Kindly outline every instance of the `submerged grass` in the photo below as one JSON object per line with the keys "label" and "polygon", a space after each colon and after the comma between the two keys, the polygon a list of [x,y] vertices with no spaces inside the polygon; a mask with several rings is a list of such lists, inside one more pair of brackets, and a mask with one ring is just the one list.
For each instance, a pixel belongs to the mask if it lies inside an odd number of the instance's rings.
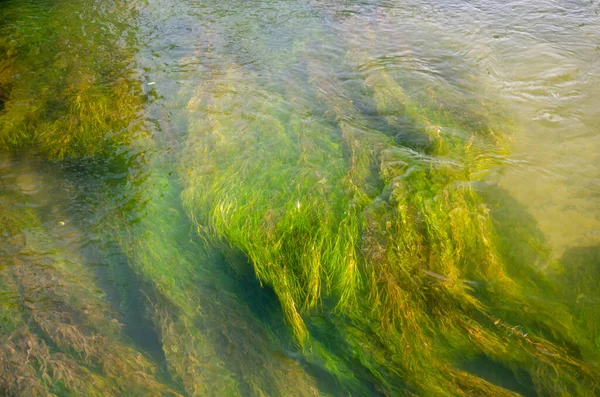
{"label": "submerged grass", "polygon": [[94,276],[76,253],[61,247],[54,230],[40,222],[31,198],[7,186],[5,177],[0,186],[0,234],[3,240],[0,256],[0,393],[11,396],[85,395],[89,396],[156,395],[178,395],[169,388],[155,379],[156,365],[145,355],[136,350],[122,335],[122,325],[95,283]]}
{"label": "submerged grass", "polygon": [[600,276],[600,245],[571,248],[564,253],[559,264],[553,273],[553,278],[563,299],[572,307],[573,316],[578,324],[587,331],[589,336],[594,342],[596,349],[600,350],[600,284],[598,280]]}
{"label": "submerged grass", "polygon": [[178,182],[170,177],[171,161],[150,149],[142,166],[130,170],[134,182],[124,194],[135,196],[138,204],[133,210],[137,220],[131,222],[130,213],[117,210],[109,222],[103,225],[125,254],[127,263],[113,263],[113,266],[130,266],[142,283],[141,292],[145,298],[147,312],[164,352],[170,374],[182,387],[187,395],[200,396],[314,396],[319,395],[315,381],[305,371],[298,361],[284,354],[285,338],[274,334],[255,318],[251,310],[236,294],[237,283],[223,266],[218,254],[200,244],[194,236],[193,229],[181,207]]}
{"label": "submerged grass", "polygon": [[[285,104],[275,95],[262,91],[248,81],[240,68],[234,66],[213,80],[218,81],[213,89],[201,86],[189,105],[192,132],[183,164],[183,176],[186,183],[184,201],[189,212],[201,226],[205,226],[248,255],[260,280],[273,286],[282,303],[282,307],[293,326],[299,341],[306,338],[306,328],[298,311],[319,305],[322,290],[329,291],[337,280],[355,284],[356,269],[350,264],[339,269],[340,274],[348,274],[338,280],[320,264],[330,261],[329,257],[337,256],[339,264],[341,258],[351,258],[356,241],[347,238],[351,233],[336,235],[343,206],[333,207],[323,205],[323,197],[348,202],[348,197],[343,191],[335,190],[333,182],[343,176],[344,159],[339,150],[341,142],[333,128],[317,124],[300,114],[294,115],[285,109]],[[317,236],[310,232],[319,227],[325,231]],[[356,228],[356,224],[350,223],[341,227]],[[354,288],[350,285],[344,290],[350,294]],[[194,190],[192,184],[203,187]],[[330,168],[322,167],[326,162]]]}
{"label": "submerged grass", "polygon": [[[284,61],[307,79],[299,82],[277,76],[277,93],[260,85],[271,77],[234,64],[207,71],[207,80],[196,88],[187,106],[190,132],[181,158],[150,140],[138,126],[141,101],[129,62],[131,41],[117,22],[112,32],[102,30],[122,9],[119,2],[35,3],[8,1],[0,5],[0,151],[33,147],[51,160],[106,155],[116,148],[132,156],[124,183],[90,208],[115,208],[94,230],[124,253],[107,258],[117,278],[121,266],[128,266],[142,284],[138,292],[123,284],[122,305],[135,293],[143,297],[145,313],[161,346],[169,372],[181,390],[175,391],[156,380],[156,365],[124,338],[121,324],[79,256],[64,248],[19,189],[0,185],[0,314],[0,392],[9,395],[135,395],[260,396],[372,395],[474,395],[511,396],[523,391],[541,395],[595,395],[600,389],[599,361],[600,331],[595,284],[564,276],[565,289],[552,287],[535,265],[543,255],[542,242],[526,230],[513,230],[490,215],[490,205],[477,191],[474,184],[496,170],[508,151],[512,125],[493,104],[472,97],[462,102],[433,89],[417,96],[406,90],[401,77],[370,56],[380,34],[361,25],[361,35],[346,35],[347,65],[336,65],[312,39],[294,46],[294,55]],[[282,309],[261,313],[243,300],[254,278],[274,291]],[[504,383],[471,369],[480,360],[511,375]],[[561,265],[597,281],[599,272],[566,255]],[[337,76],[342,68],[360,80],[358,93]],[[42,18],[29,30],[28,7]],[[556,303],[556,290],[575,311],[573,319],[566,305]],[[317,377],[334,379],[334,387],[322,387]],[[373,110],[370,114],[357,105],[356,96]],[[291,327],[278,328],[281,313]],[[357,30],[350,16],[345,33]],[[165,132],[156,141],[180,138]],[[79,9],[82,19],[72,18],[71,8]],[[258,43],[251,49],[268,53]],[[509,241],[521,240],[518,251]],[[188,217],[198,230],[193,236]],[[467,109],[455,104],[477,103]]]}
{"label": "submerged grass", "polygon": [[[538,286],[544,279],[529,263],[512,262],[498,251],[498,237],[487,208],[472,185],[497,165],[507,149],[505,134],[494,121],[470,131],[456,114],[415,104],[383,67],[370,70],[364,81],[380,114],[397,114],[411,121],[415,129],[430,141],[425,152],[398,146],[393,138],[371,127],[369,118],[358,112],[333,71],[315,56],[308,56],[303,62],[317,101],[326,111],[320,114],[313,105],[299,103],[291,86],[284,97],[262,90],[249,73],[237,65],[213,75],[212,86],[201,85],[189,104],[190,134],[182,163],[183,196],[185,208],[204,237],[225,242],[248,256],[260,281],[274,289],[308,361],[319,362],[351,391],[352,376],[368,374],[360,380],[383,394],[510,395],[515,393],[461,369],[462,363],[484,356],[520,376],[522,370],[539,395],[591,395],[597,390],[600,383],[593,346],[573,322],[565,306],[551,303]],[[320,335],[338,334],[333,348]],[[343,367],[364,368],[349,376]],[[354,63],[360,63],[361,53],[353,52]],[[330,319],[323,323],[320,313]]]}
{"label": "submerged grass", "polygon": [[70,2],[28,2],[6,1],[0,7],[0,150],[16,150],[33,147],[52,159],[75,158],[106,153],[117,146],[128,142],[140,130],[136,127],[137,113],[140,109],[140,92],[136,86],[131,65],[132,40],[126,37],[120,19],[132,12],[111,1],[92,4],[86,1]]}

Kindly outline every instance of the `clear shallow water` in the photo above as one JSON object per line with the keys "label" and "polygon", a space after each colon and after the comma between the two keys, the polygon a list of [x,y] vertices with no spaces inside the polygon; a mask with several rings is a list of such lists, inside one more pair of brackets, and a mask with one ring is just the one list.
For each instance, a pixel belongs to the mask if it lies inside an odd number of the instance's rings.
{"label": "clear shallow water", "polygon": [[593,2],[296,2],[170,2],[149,0],[137,2],[1,2],[0,121],[2,214],[0,391],[10,395],[391,395],[596,395],[599,382],[600,324],[599,200],[600,149],[600,5]]}

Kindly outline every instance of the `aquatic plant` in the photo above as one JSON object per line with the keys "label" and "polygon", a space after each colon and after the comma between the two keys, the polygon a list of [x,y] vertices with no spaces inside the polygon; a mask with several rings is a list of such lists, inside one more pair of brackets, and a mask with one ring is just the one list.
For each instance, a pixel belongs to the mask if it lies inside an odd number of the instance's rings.
{"label": "aquatic plant", "polygon": [[600,286],[597,281],[600,277],[600,247],[596,246],[573,247],[564,253],[552,273],[552,279],[562,298],[569,306],[575,320],[588,335],[599,351],[600,349],[600,312],[598,304],[600,300]]}
{"label": "aquatic plant", "polygon": [[[143,295],[148,317],[157,335],[166,359],[170,374],[185,389],[186,395],[201,396],[231,396],[242,395],[265,396],[311,396],[320,395],[313,379],[297,361],[284,353],[285,335],[277,337],[255,318],[251,310],[240,298],[237,283],[222,265],[219,253],[204,246],[194,236],[192,227],[181,207],[177,180],[170,176],[173,161],[150,149],[141,165],[130,170],[134,183],[125,189],[125,195],[133,198],[137,204],[131,211],[116,208],[112,217],[101,225],[102,233],[118,244],[127,259],[126,263],[111,261],[116,272],[122,266],[129,266],[141,283],[141,290],[135,292]],[[151,149],[153,145],[149,140],[140,140],[137,145],[147,143]],[[136,217],[135,221],[130,220],[133,213]],[[132,291],[122,291],[125,296]]]}
{"label": "aquatic plant", "polygon": [[[190,134],[181,161],[178,141],[184,128],[147,135],[140,126],[141,97],[130,61],[136,45],[117,21],[121,11],[131,17],[129,6],[118,2],[24,3],[8,0],[0,8],[0,150],[36,149],[51,160],[93,156],[98,161],[118,151],[125,163],[115,180],[94,187],[94,198],[85,197],[87,215],[104,212],[90,234],[101,236],[118,292],[119,310],[130,311],[139,303],[163,353],[175,390],[158,381],[156,364],[123,335],[127,326],[109,305],[92,272],[76,252],[64,246],[53,227],[43,223],[29,198],[17,189],[0,185],[0,260],[0,393],[11,395],[191,395],[206,396],[425,395],[597,395],[600,381],[596,268],[581,263],[565,255],[560,265],[569,270],[555,286],[536,266],[547,259],[542,241],[527,228],[513,228],[477,184],[500,167],[508,150],[512,125],[497,105],[476,96],[462,99],[455,91],[412,85],[374,55],[385,30],[378,15],[362,25],[345,10],[338,45],[348,51],[343,65],[319,46],[318,15],[296,20],[287,29],[310,24],[315,33],[294,44],[294,54],[264,44],[265,31],[283,22],[270,3],[240,23],[228,4],[203,3],[205,13],[220,16],[205,24],[206,77],[193,93],[187,107]],[[28,7],[45,7],[34,28],[28,27]],[[504,373],[508,379],[493,378],[484,367]],[[338,78],[342,71],[356,80],[353,86]],[[591,282],[581,284],[578,273],[586,274]],[[225,59],[244,61],[245,68]]]}
{"label": "aquatic plant", "polygon": [[[330,359],[327,368],[344,385],[343,365],[362,366],[370,375],[364,380],[384,394],[413,393],[510,395],[514,393],[463,369],[471,361],[483,356],[520,376],[522,370],[528,375],[520,383],[541,394],[585,395],[599,386],[595,366],[580,356],[591,347],[571,320],[565,306],[549,304],[536,286],[536,278],[544,279],[526,263],[512,263],[500,255],[496,246],[498,239],[486,206],[472,185],[497,163],[507,149],[501,131],[484,127],[469,132],[451,113],[418,106],[381,67],[365,78],[379,112],[388,115],[394,111],[409,119],[431,143],[424,152],[397,145],[390,136],[370,126],[369,118],[360,114],[327,64],[312,56],[302,60],[324,114],[297,100],[292,86],[285,100],[255,84],[252,74],[237,66],[213,74],[211,87],[201,86],[189,104],[190,134],[181,166],[184,206],[198,227],[200,235],[242,251],[249,258],[260,281],[273,288],[308,360]],[[323,348],[318,335],[338,335],[337,347]]]}
{"label": "aquatic plant", "polygon": [[[118,21],[133,12],[110,2],[90,4],[84,1],[79,3],[67,2],[3,2],[1,6],[0,29],[0,149],[4,151],[34,147],[51,159],[73,158],[105,153],[126,142],[140,131],[136,127],[137,113],[140,109],[141,96],[130,65],[133,45],[131,38],[125,40],[124,28]],[[106,30],[107,25],[113,26],[113,30]],[[36,7],[45,7],[41,13]],[[33,14],[39,18],[29,18]]]}
{"label": "aquatic plant", "polygon": [[[489,210],[476,192],[473,186],[507,149],[501,134],[485,127],[466,135],[461,123],[452,123],[447,112],[425,109],[422,113],[382,67],[373,71],[365,78],[380,112],[389,114],[389,103],[415,121],[434,144],[427,155],[393,147],[377,152],[369,150],[374,145],[349,143],[362,158],[371,155],[385,186],[380,195],[362,210],[366,225],[362,233],[366,272],[370,272],[367,290],[371,299],[368,306],[383,329],[381,341],[394,351],[420,349],[418,353],[409,351],[397,365],[404,366],[412,360],[424,367],[435,362],[435,356],[449,349],[454,357],[464,359],[482,354],[510,368],[530,370],[531,382],[539,393],[586,393],[598,385],[594,366],[577,359],[582,350],[590,351],[590,346],[570,320],[566,307],[547,303],[548,297],[540,287],[545,277],[533,268],[534,263],[512,262],[498,252],[499,239],[488,215]],[[333,78],[317,61],[309,66],[312,82],[321,89],[321,99],[335,110],[336,120],[352,120],[358,117],[346,101],[337,90],[329,91]],[[490,387],[465,372],[456,372],[447,367],[442,370],[442,378],[449,375],[457,385],[456,393],[464,393],[464,389],[487,391]],[[560,367],[564,385],[556,385],[551,376]],[[415,376],[414,383],[425,390],[429,386]],[[440,346],[434,347],[431,340],[445,340]],[[395,329],[397,340],[386,331]],[[581,377],[587,378],[585,386],[581,386]],[[554,357],[540,357],[539,351]],[[536,319],[525,313],[537,313]],[[513,350],[506,346],[517,344]]]}
{"label": "aquatic plant", "polygon": [[[212,91],[201,85],[189,105],[192,131],[182,166],[185,183],[184,200],[189,213],[200,225],[220,234],[235,247],[257,247],[256,251],[242,249],[249,257],[260,280],[274,287],[288,318],[292,323],[299,339],[305,339],[305,328],[298,312],[299,308],[312,308],[318,304],[322,289],[328,290],[334,281],[321,265],[322,259],[331,255],[339,255],[338,260],[353,255],[355,242],[336,237],[334,232],[339,226],[339,209],[321,205],[324,195],[343,201],[349,200],[343,192],[333,190],[332,181],[343,176],[344,160],[338,150],[340,140],[335,137],[336,131],[285,112],[284,105],[276,95],[272,95],[247,82],[240,68],[233,66],[218,81]],[[344,266],[338,271],[349,274],[344,279],[351,283],[356,273],[350,266]],[[316,236],[308,232],[316,228],[329,228],[329,232]],[[267,266],[288,261],[287,267]],[[293,125],[293,133],[288,132],[285,121]],[[259,233],[236,233],[242,230],[262,231]],[[294,222],[295,228],[284,227],[285,222]],[[194,190],[191,184],[204,187]],[[351,223],[345,227],[357,228]]]}
{"label": "aquatic plant", "polygon": [[[47,224],[42,224],[33,206],[30,198],[9,186],[5,177],[0,188],[0,231],[3,241],[0,252],[0,393],[10,396],[85,395],[91,396],[152,395],[179,395],[156,379],[156,365],[123,337],[122,325],[117,314],[111,308],[95,283],[95,278],[76,253],[58,243],[58,232]],[[56,226],[64,231],[72,226]]]}

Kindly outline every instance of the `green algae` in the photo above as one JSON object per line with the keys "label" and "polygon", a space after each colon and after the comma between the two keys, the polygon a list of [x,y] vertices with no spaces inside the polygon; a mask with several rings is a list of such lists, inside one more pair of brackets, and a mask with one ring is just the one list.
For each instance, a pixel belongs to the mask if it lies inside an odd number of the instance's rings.
{"label": "green algae", "polygon": [[565,252],[553,270],[551,278],[563,299],[571,308],[575,321],[585,330],[597,349],[600,349],[600,311],[598,305],[600,288],[597,281],[600,276],[600,248],[596,246],[573,247]]}
{"label": "green algae", "polygon": [[32,396],[65,395],[112,396],[131,395],[178,395],[155,378],[157,367],[147,356],[133,347],[123,335],[121,322],[106,301],[104,295],[95,283],[94,274],[82,264],[82,257],[62,246],[51,226],[41,222],[34,206],[31,198],[8,186],[4,177],[0,190],[0,212],[3,216],[0,231],[4,242],[0,252],[0,297],[0,390],[3,395],[28,395]]}
{"label": "green algae", "polygon": [[[182,171],[186,185],[184,200],[189,213],[203,226],[210,227],[228,242],[248,254],[259,279],[274,287],[288,318],[292,323],[299,339],[305,338],[305,328],[298,312],[301,308],[311,308],[318,304],[322,289],[329,290],[334,281],[331,273],[321,266],[322,259],[332,255],[343,255],[332,246],[352,256],[353,241],[335,237],[334,229],[339,227],[336,210],[321,205],[323,196],[331,194],[333,199],[348,200],[343,193],[332,190],[331,180],[339,179],[344,159],[336,149],[340,146],[331,137],[335,131],[287,114],[278,108],[277,96],[265,92],[245,81],[240,69],[233,66],[211,92],[202,86],[188,107],[192,116],[190,137]],[[309,232],[317,227],[330,228],[328,233],[316,236]],[[354,271],[349,265],[339,269],[341,273]],[[298,228],[284,227],[286,222],[294,222]],[[288,261],[285,269],[272,265]],[[287,131],[286,121],[292,125],[293,133]],[[240,230],[251,230],[258,233],[236,233]],[[191,184],[197,184],[204,189],[191,189]],[[236,184],[238,180],[248,181],[248,185]],[[246,99],[249,92],[255,93],[254,98]],[[330,164],[329,170],[322,167],[325,162]],[[318,132],[309,129],[315,126],[319,128]],[[348,228],[357,227],[349,223]]]}
{"label": "green algae", "polygon": [[[153,361],[131,347],[122,334],[121,326],[79,258],[64,259],[49,248],[59,245],[31,208],[21,208],[27,197],[12,191],[2,195],[0,216],[11,266],[1,268],[0,332],[2,336],[0,390],[9,394],[42,395],[136,395],[171,394],[228,396],[349,395],[594,395],[598,388],[598,329],[596,273],[594,254],[563,258],[564,271],[553,285],[541,270],[549,256],[542,240],[524,225],[522,214],[510,225],[477,183],[498,170],[508,152],[514,126],[497,104],[433,90],[415,95],[399,75],[370,57],[354,34],[344,37],[348,52],[345,66],[325,57],[312,38],[294,43],[294,56],[275,54],[261,42],[262,29],[246,21],[230,38],[252,27],[252,40],[236,42],[233,51],[256,52],[263,63],[272,56],[285,61],[270,69],[301,68],[307,81],[290,81],[233,64],[209,71],[187,105],[190,131],[181,162],[173,141],[157,149],[140,127],[141,101],[130,64],[130,51],[111,34],[90,33],[94,40],[80,40],[79,30],[105,25],[102,12],[98,24],[65,23],[70,6],[57,4],[42,13],[47,25],[32,37],[19,31],[26,19],[16,11],[3,13],[0,71],[0,148],[15,150],[33,147],[50,159],[111,157],[115,148],[130,157],[125,184],[111,187],[116,195],[89,205],[88,212],[110,209],[95,232],[119,247],[121,256],[107,258],[118,281],[127,266],[140,284],[139,290],[124,282],[121,303],[126,308],[131,293],[143,301],[144,313],[159,341],[176,392],[156,381]],[[266,292],[272,289],[281,307],[252,308],[256,278],[266,289],[260,299],[275,299]],[[349,90],[336,74],[345,67],[360,77],[359,92]],[[507,374],[504,382],[472,368],[481,362]],[[359,30],[375,48],[380,33],[356,28],[350,17],[344,31]],[[106,9],[112,21],[122,5],[109,2]],[[163,130],[155,141],[181,138]],[[372,107],[370,114],[359,108],[357,98]],[[51,302],[49,307],[28,307],[29,302]],[[51,251],[40,267],[37,257]],[[325,388],[318,376],[333,383]],[[96,58],[100,50],[113,56]]]}
{"label": "green algae", "polygon": [[119,21],[134,11],[121,7],[118,2],[104,2],[98,5],[85,2],[10,2],[3,2],[0,23],[0,150],[11,151],[34,147],[49,158],[57,160],[104,154],[129,141],[140,130],[136,127],[137,113],[140,109],[141,95],[135,81],[131,63],[133,41],[124,35],[124,27]]}
{"label": "green algae", "polygon": [[[170,374],[181,386],[187,395],[200,396],[232,396],[241,395],[264,396],[320,396],[315,381],[297,361],[285,354],[285,340],[291,337],[285,330],[277,335],[254,317],[248,305],[240,299],[237,283],[222,263],[221,255],[203,244],[194,237],[193,229],[181,207],[179,187],[170,170],[172,165],[170,160],[153,151],[154,144],[147,140],[140,140],[137,145],[150,145],[142,165],[130,170],[134,183],[128,192],[138,204],[133,211],[138,219],[130,223],[128,212],[119,212],[102,226],[126,255],[127,263],[112,263],[113,267],[129,265],[141,282],[140,294],[144,297],[146,312],[160,341]],[[243,268],[246,263],[239,263],[237,268]]]}
{"label": "green algae", "polygon": [[[432,152],[425,156],[393,148],[374,153],[373,160],[380,168],[380,174],[386,185],[384,192],[363,210],[367,226],[363,232],[365,260],[370,262],[370,304],[378,322],[383,325],[382,340],[393,351],[430,345],[432,340],[444,339],[444,344],[417,353],[408,352],[398,364],[403,366],[413,360],[424,366],[437,365],[435,356],[445,350],[458,358],[483,354],[511,368],[527,368],[539,394],[586,394],[598,385],[594,366],[578,360],[580,349],[590,351],[590,345],[571,321],[565,306],[553,305],[531,298],[532,294],[544,295],[538,287],[544,277],[535,271],[531,262],[508,262],[497,250],[499,239],[488,215],[489,210],[470,185],[496,164],[488,159],[501,156],[506,150],[506,143],[491,129],[475,130],[471,136],[442,133],[456,129],[463,123],[449,124],[447,112],[437,116],[430,108],[418,113],[418,108],[381,67],[369,84],[380,111],[386,107],[385,98],[404,105],[395,107],[417,122],[434,143]],[[441,377],[450,375],[457,388],[445,393],[465,393],[465,388],[487,390],[489,386],[470,376],[445,367]],[[322,98],[335,110],[338,121],[356,118],[351,106],[331,94]],[[332,81],[318,66],[313,66],[314,84],[322,88]],[[552,376],[558,366],[565,372],[561,377],[565,385],[555,385]],[[435,385],[425,385],[422,375],[415,374],[415,383],[424,390]],[[555,361],[539,355],[539,351],[554,352]],[[368,150],[373,145],[354,145],[356,149]],[[430,367],[427,372],[432,378],[438,369]],[[511,338],[517,335],[516,340],[506,341],[507,330]],[[541,316],[532,320],[528,313],[536,313]],[[581,377],[587,378],[587,384],[581,387]],[[506,320],[520,325],[510,327]],[[399,334],[395,341],[393,331]]]}
{"label": "green algae", "polygon": [[[507,138],[492,124],[469,131],[447,111],[418,106],[381,67],[365,80],[380,113],[403,112],[430,141],[426,153],[399,146],[388,136],[370,127],[368,119],[358,112],[331,70],[315,57],[305,61],[317,100],[328,110],[321,116],[291,97],[288,101],[255,85],[252,74],[236,66],[214,74],[211,87],[201,86],[190,104],[190,134],[182,162],[183,200],[190,217],[198,224],[200,234],[228,244],[248,256],[260,281],[273,288],[308,361],[320,361],[344,385],[351,384],[342,368],[350,363],[364,367],[367,381],[383,394],[416,393],[455,395],[509,395],[513,393],[461,369],[460,363],[484,356],[516,373],[524,370],[538,394],[585,395],[599,386],[591,345],[571,319],[565,306],[548,303],[536,286],[535,278],[544,279],[529,263],[510,262],[497,250],[498,237],[487,207],[472,185],[497,165],[507,149]],[[336,348],[325,347],[311,333],[318,333],[319,312],[331,318],[329,325],[343,342]]]}

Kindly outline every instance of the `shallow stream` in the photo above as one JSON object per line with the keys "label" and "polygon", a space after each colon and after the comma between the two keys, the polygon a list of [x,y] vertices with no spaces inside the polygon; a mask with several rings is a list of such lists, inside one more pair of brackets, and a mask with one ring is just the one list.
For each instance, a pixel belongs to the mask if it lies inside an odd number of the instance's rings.
{"label": "shallow stream", "polygon": [[0,394],[10,396],[402,396],[600,396],[600,4],[597,0],[539,1],[299,0],[223,1],[189,0],[0,0]]}

